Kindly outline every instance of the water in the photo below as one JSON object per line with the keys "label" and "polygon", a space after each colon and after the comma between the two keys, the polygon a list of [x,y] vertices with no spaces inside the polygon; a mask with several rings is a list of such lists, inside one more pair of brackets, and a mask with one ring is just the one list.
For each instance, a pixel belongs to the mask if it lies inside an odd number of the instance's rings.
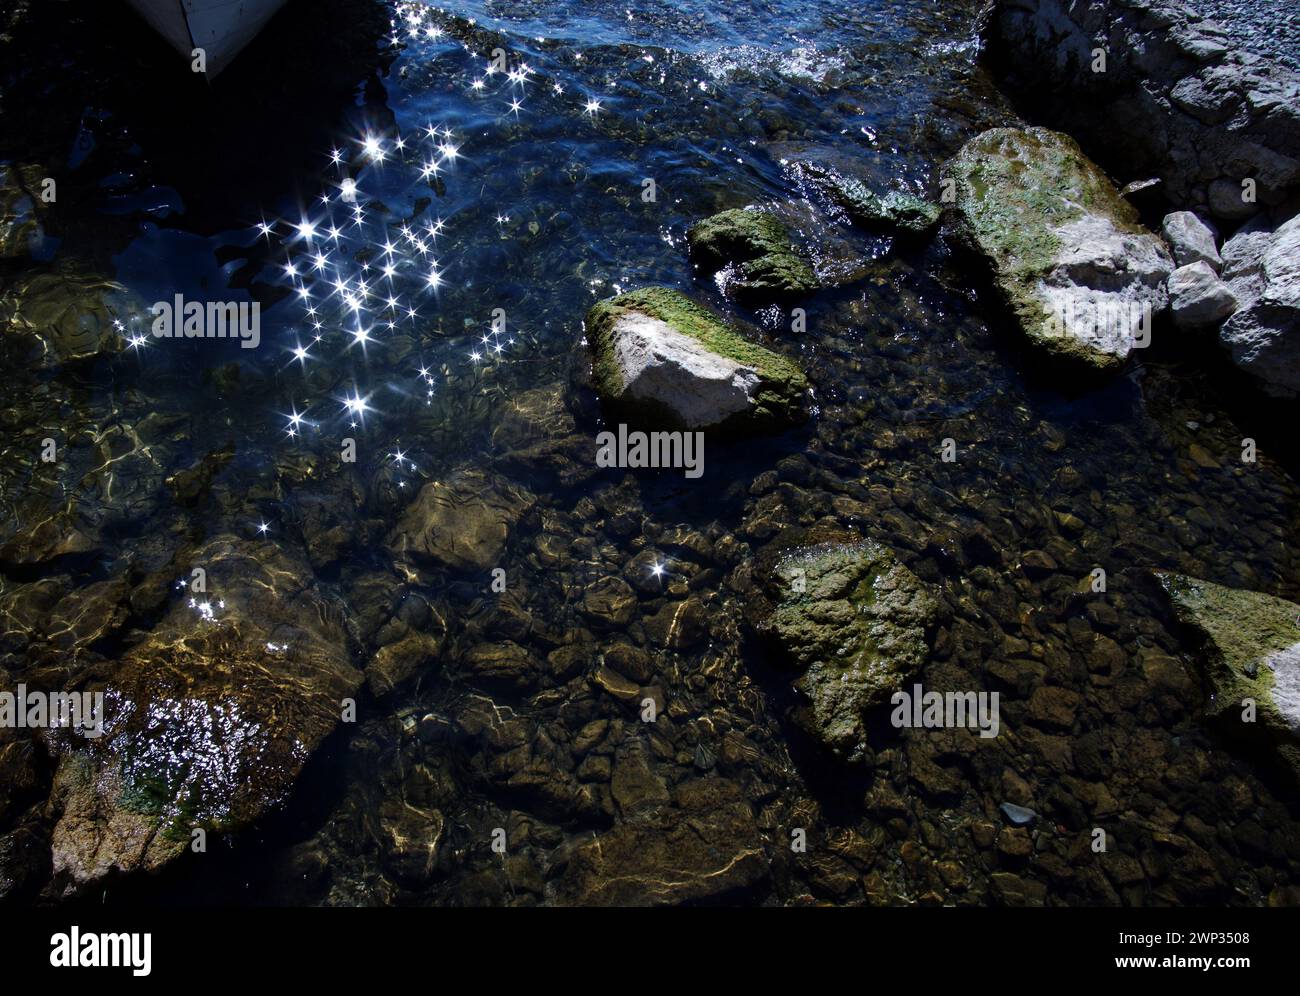
{"label": "water", "polygon": [[[638,757],[675,793],[714,775],[737,785],[757,821],[735,843],[761,849],[767,871],[728,900],[981,903],[1008,901],[1008,874],[1051,903],[1255,903],[1294,894],[1295,792],[1282,777],[1201,727],[1196,674],[1143,574],[1155,566],[1297,598],[1295,489],[1275,415],[1207,373],[1200,357],[1161,347],[1110,386],[1079,394],[1034,371],[945,238],[915,250],[858,232],[799,185],[791,163],[808,157],[849,167],[867,183],[932,194],[937,166],[970,135],[1017,118],[977,66],[976,3],[752,3],[432,5],[329,0],[305,20],[282,16],[210,93],[190,84],[174,56],[90,4],[76,5],[55,49],[23,51],[5,85],[3,158],[46,163],[68,177],[49,226],[67,272],[121,283],[113,314],[139,344],[66,380],[18,369],[4,415],[15,453],[33,453],[52,424],[69,443],[67,470],[12,459],[0,475],[6,519],[26,524],[67,505],[94,542],[94,558],[10,570],[5,595],[19,599],[50,575],[61,592],[120,577],[164,576],[206,538],[226,533],[293,551],[341,611],[354,660],[371,661],[409,600],[426,601],[447,630],[437,663],[388,697],[363,696],[361,722],[329,738],[282,807],[202,857],[185,855],[159,877],[111,884],[109,902],[520,903],[587,895],[569,857],[588,840],[642,825],[608,769]],[[1002,691],[1004,738],[978,745],[881,730],[865,770],[833,770],[785,719],[786,680],[744,641],[747,560],[784,529],[831,522],[881,539],[942,594],[947,609],[927,683]],[[678,286],[757,326],[768,343],[801,362],[816,389],[813,421],[777,439],[710,447],[702,486],[677,476],[594,472],[599,413],[583,383],[582,315],[596,299],[651,282]],[[845,281],[805,302],[808,332],[792,334],[789,314],[737,312],[687,260],[685,228],[716,210],[754,203],[781,213],[824,275]],[[474,571],[401,573],[383,544],[421,485],[481,470],[484,495],[523,485],[533,497],[502,554],[511,594],[497,600]],[[152,340],[143,306],[178,293],[262,302],[262,345]],[[652,653],[647,679],[672,705],[652,732],[585,679],[597,656],[625,638]],[[668,584],[642,590],[628,624],[606,627],[582,609],[586,587],[610,575],[632,577],[647,556],[669,564]],[[508,639],[538,663],[577,646],[583,663],[513,687],[482,678],[474,654]],[[664,606],[690,598],[704,606],[708,638],[678,649],[660,647],[654,620]],[[93,660],[133,644],[161,609],[127,614],[81,649]],[[991,842],[1002,801],[1044,813],[1031,855],[1010,831]],[[10,630],[5,666],[14,675],[65,666]],[[519,412],[561,432],[552,449],[527,450],[512,419]],[[212,486],[187,504],[166,480],[208,461]],[[1115,861],[1091,862],[1078,849],[1095,825],[1112,833]],[[785,843],[796,825],[824,846],[798,862]],[[1111,577],[1106,595],[1086,599],[1076,589],[1097,565]],[[500,826],[514,843],[505,861],[486,844]],[[1239,463],[1245,436],[1261,441],[1261,464]],[[580,733],[604,721],[602,740],[586,749]],[[11,268],[0,278],[11,295],[27,277]],[[337,460],[347,438],[357,442],[356,465]],[[938,459],[944,438],[959,446],[955,463]]]}

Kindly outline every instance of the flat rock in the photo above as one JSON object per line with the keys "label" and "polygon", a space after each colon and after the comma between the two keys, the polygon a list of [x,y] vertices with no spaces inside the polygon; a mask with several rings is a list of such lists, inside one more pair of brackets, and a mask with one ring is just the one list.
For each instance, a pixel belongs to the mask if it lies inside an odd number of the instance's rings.
{"label": "flat rock", "polygon": [[507,480],[475,469],[458,472],[446,481],[432,481],[423,487],[387,539],[387,547],[395,557],[406,557],[463,572],[484,572],[499,565],[512,529],[536,501],[531,493]]}
{"label": "flat rock", "polygon": [[770,875],[769,861],[750,805],[737,783],[712,776],[679,784],[673,789],[669,805],[654,787],[645,806],[571,851],[559,878],[548,887],[549,898],[558,905],[603,906],[653,906],[741,902],[763,887]]}

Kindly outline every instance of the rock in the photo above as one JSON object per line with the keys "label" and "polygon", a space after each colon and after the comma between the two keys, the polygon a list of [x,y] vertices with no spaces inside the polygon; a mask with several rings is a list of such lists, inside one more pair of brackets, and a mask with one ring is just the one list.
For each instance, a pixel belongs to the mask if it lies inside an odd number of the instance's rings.
{"label": "rock", "polygon": [[[1288,200],[1300,187],[1300,84],[1294,69],[1275,59],[1261,59],[1245,49],[1259,39],[1241,30],[1230,36],[1186,5],[1156,0],[1093,0],[998,0],[985,26],[987,57],[1012,92],[1022,94],[1039,119],[1051,121],[1080,138],[1084,146],[1129,176],[1160,176],[1169,203],[1210,211],[1217,217],[1234,220]],[[1255,180],[1256,203],[1242,201],[1242,179]],[[1093,71],[1098,47],[1105,53],[1104,71]]]}
{"label": "rock", "polygon": [[[1196,633],[1202,643],[1198,657],[1210,695],[1205,712],[1246,741],[1270,745],[1300,779],[1300,624],[1300,605],[1262,593],[1230,588],[1175,573],[1158,572],[1156,576],[1171,603],[1178,619]],[[1255,720],[1247,721],[1243,701],[1249,699],[1256,703]]]}
{"label": "rock", "polygon": [[25,259],[42,254],[46,239],[40,216],[42,201],[39,193],[44,179],[40,169],[35,165],[12,165],[0,166],[0,260]]}
{"label": "rock", "polygon": [[924,585],[881,544],[865,540],[795,548],[780,555],[766,582],[774,608],[757,625],[758,632],[774,644],[780,653],[802,672],[794,684],[808,704],[796,712],[798,724],[839,758],[852,761],[862,758],[867,750],[865,711],[885,704],[893,693],[922,668],[928,656],[927,629],[937,617],[937,602]]}
{"label": "rock", "polygon": [[343,611],[317,591],[308,568],[271,543],[250,544],[222,535],[195,552],[190,561],[206,569],[208,593],[179,599],[155,627],[125,651],[105,685],[103,736],[65,745],[49,806],[53,818],[52,859],[57,892],[78,894],[113,871],[154,870],[186,849],[193,827],[225,832],[246,826],[285,798],[305,761],[342,718],[343,700],[356,694],[362,675],[350,662],[346,635],[337,621]]}
{"label": "rock", "polygon": [[999,127],[970,140],[945,167],[945,176],[955,182],[957,235],[990,269],[995,285],[1029,341],[1049,356],[1081,370],[1116,371],[1148,329],[1151,317],[1166,307],[1165,281],[1174,265],[1162,241],[1139,226],[1136,213],[1069,137],[1038,128],[1022,130]]}
{"label": "rock", "polygon": [[1229,179],[1218,179],[1211,183],[1208,189],[1208,199],[1210,211],[1216,216],[1229,221],[1240,221],[1251,217],[1257,213],[1258,208],[1255,202],[1247,199],[1245,190],[1239,182]]}
{"label": "rock", "polygon": [[621,812],[626,816],[657,808],[670,802],[670,794],[663,780],[653,770],[644,748],[636,741],[619,750],[613,764],[611,780],[611,793]]}
{"label": "rock", "polygon": [[646,630],[653,642],[660,646],[675,650],[684,649],[694,645],[706,638],[708,634],[708,614],[697,598],[689,598],[683,601],[668,603],[657,613],[645,621]]}
{"label": "rock", "polygon": [[551,900],[559,905],[600,906],[650,906],[742,902],[765,885],[771,872],[752,810],[739,785],[717,777],[705,777],[675,786],[670,805],[658,804],[622,821],[572,850],[557,880],[549,886]]}
{"label": "rock", "polygon": [[1007,802],[1000,804],[999,809],[1014,826],[1026,826],[1037,820],[1038,814],[1032,809]]}
{"label": "rock", "polygon": [[418,672],[437,661],[442,646],[441,633],[437,638],[427,633],[413,631],[394,643],[381,647],[365,670],[366,683],[372,693],[378,697],[386,696],[402,685]]}
{"label": "rock", "polygon": [[9,287],[0,302],[0,323],[7,326],[7,331],[23,336],[30,344],[31,358],[27,361],[43,368],[80,363],[120,352],[125,340],[114,327],[115,315],[129,313],[124,288],[115,283],[68,270],[40,272]]}
{"label": "rock", "polygon": [[640,698],[641,690],[639,685],[609,667],[602,664],[593,672],[591,679],[594,684],[614,697],[626,702],[631,702]]}
{"label": "rock", "polygon": [[815,163],[803,161],[795,164],[794,171],[798,178],[841,209],[854,221],[868,228],[889,230],[905,236],[923,236],[933,231],[939,221],[941,212],[939,206],[907,193],[891,191],[881,195],[870,190],[858,180],[844,175],[837,170]]}
{"label": "rock", "polygon": [[1172,251],[1177,265],[1181,267],[1198,262],[1207,263],[1216,274],[1222,267],[1222,261],[1216,246],[1216,235],[1211,227],[1191,211],[1178,211],[1166,215],[1162,224],[1162,232]]}
{"label": "rock", "polygon": [[503,641],[498,643],[480,644],[473,647],[465,654],[462,663],[464,670],[471,678],[483,683],[511,688],[517,691],[525,691],[531,689],[539,679],[543,670],[539,662],[523,647],[511,641]]}
{"label": "rock", "polygon": [[631,620],[637,601],[636,594],[628,583],[620,578],[610,576],[600,579],[588,586],[583,596],[582,611],[594,620],[608,627],[619,628],[626,626]]}
{"label": "rock", "polygon": [[1167,284],[1173,321],[1178,327],[1191,329],[1216,326],[1237,309],[1237,299],[1227,284],[1221,280],[1209,263],[1202,261],[1178,267],[1170,276]]}
{"label": "rock", "polygon": [[646,288],[597,303],[586,316],[586,331],[594,354],[593,373],[595,388],[605,403],[642,426],[669,426],[689,429],[780,427],[803,419],[807,382],[801,371],[788,360],[745,339],[715,315],[668,288]]}
{"label": "rock", "polygon": [[1271,231],[1265,222],[1252,223],[1233,236],[1223,247],[1223,277],[1240,303],[1237,311],[1220,326],[1219,339],[1230,352],[1234,363],[1258,380],[1266,394],[1287,398],[1300,397],[1300,214]]}
{"label": "rock", "polygon": [[759,305],[796,299],[816,291],[818,282],[809,264],[792,248],[789,233],[784,224],[772,214],[758,210],[732,209],[715,215],[695,225],[686,233],[691,255],[701,267],[714,277],[723,293],[743,303]]}
{"label": "rock", "polygon": [[398,558],[410,557],[459,571],[481,573],[499,565],[512,528],[533,505],[536,499],[530,492],[504,479],[473,469],[457,473],[448,480],[430,482],[424,486],[387,539],[388,550]]}

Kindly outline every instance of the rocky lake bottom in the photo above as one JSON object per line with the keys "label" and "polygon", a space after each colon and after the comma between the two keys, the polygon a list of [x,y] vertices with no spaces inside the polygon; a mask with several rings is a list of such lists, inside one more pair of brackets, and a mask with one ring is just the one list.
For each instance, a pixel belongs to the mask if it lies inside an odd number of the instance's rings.
{"label": "rocky lake bottom", "polygon": [[[103,690],[111,718],[100,738],[0,728],[0,904],[534,905],[547,904],[1294,905],[1300,901],[1300,798],[1287,755],[1238,736],[1215,710],[1198,643],[1160,571],[1300,602],[1294,402],[1267,397],[1202,339],[1161,320],[1121,372],[1095,382],[1037,361],[947,223],[922,234],[864,229],[807,163],[856,176],[871,187],[938,201],[942,166],[987,129],[1039,125],[980,59],[979,3],[899,0],[609,5],[321,0],[309,20],[283,13],[210,89],[138,25],[95,4],[10,5],[0,56],[0,161],[13,176],[58,178],[31,254],[0,257],[4,448],[0,480],[0,688]],[[597,434],[618,428],[592,360],[596,303],[648,286],[670,287],[742,329],[774,398],[788,369],[807,382],[805,419],[704,437],[702,473],[600,466]],[[999,695],[997,736],[972,728],[898,728],[881,700],[845,719],[842,678],[816,684],[840,637],[829,603],[844,602],[911,688]],[[778,302],[740,296],[735,268],[702,266],[701,220],[752,206],[780,221],[810,274],[807,294]],[[152,336],[149,305],[180,295],[260,304],[260,344]],[[682,321],[670,300],[632,299],[651,318]],[[790,570],[812,587],[788,599]]]}

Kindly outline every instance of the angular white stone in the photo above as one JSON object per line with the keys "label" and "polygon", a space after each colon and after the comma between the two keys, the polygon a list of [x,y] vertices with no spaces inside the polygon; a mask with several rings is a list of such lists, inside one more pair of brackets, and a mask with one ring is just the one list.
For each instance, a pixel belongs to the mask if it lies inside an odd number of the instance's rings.
{"label": "angular white stone", "polygon": [[756,370],[710,351],[699,342],[658,319],[636,312],[630,312],[618,317],[613,330],[613,354],[621,376],[624,394],[634,400],[663,404],[687,428],[701,428],[721,422],[730,416],[748,410],[760,385],[760,376]]}
{"label": "angular white stone", "polygon": [[1215,232],[1196,215],[1189,211],[1178,211],[1165,216],[1162,225],[1162,231],[1173,252],[1176,263],[1181,267],[1197,262],[1206,262],[1217,274],[1223,266],[1216,244]]}

